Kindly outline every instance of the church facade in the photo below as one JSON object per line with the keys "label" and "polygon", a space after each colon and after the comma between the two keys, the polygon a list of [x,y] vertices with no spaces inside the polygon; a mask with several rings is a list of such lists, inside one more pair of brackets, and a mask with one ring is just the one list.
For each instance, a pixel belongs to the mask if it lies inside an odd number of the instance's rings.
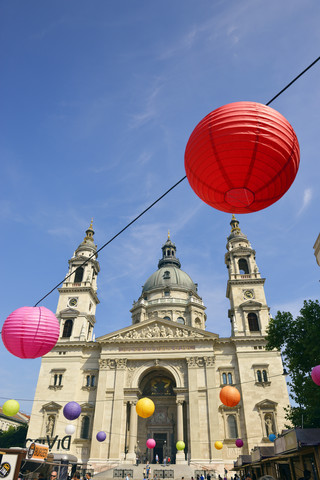
{"label": "church facade", "polygon": [[[239,455],[249,454],[255,445],[270,445],[268,435],[280,433],[285,423],[284,407],[288,407],[289,401],[280,352],[265,350],[265,336],[270,316],[264,290],[265,279],[261,277],[255,258],[255,251],[233,216],[225,259],[228,275],[226,295],[230,302],[229,316],[231,327],[231,337],[221,338],[217,334],[206,331],[205,304],[199,295],[197,285],[182,269],[176,254],[176,247],[169,237],[162,247],[162,256],[155,271],[144,284],[141,295],[131,308],[132,322],[130,326],[95,339],[93,332],[98,301],[97,290],[98,263],[91,224],[85,238],[69,261],[69,274],[59,291],[59,300],[56,314],[61,324],[60,338],[53,350],[43,357],[29,427],[28,438],[49,444],[52,452],[75,455],[80,463],[91,466],[97,471],[108,464],[135,463],[138,456],[141,461],[153,462],[156,455],[162,460],[169,457],[172,463],[207,466],[220,472],[230,467]],[[218,395],[224,385],[235,385],[241,395],[241,402],[235,407],[223,406]],[[146,419],[137,416],[135,406],[138,398],[149,397],[155,402],[155,413]],[[81,404],[81,416],[72,423],[63,416],[63,405],[72,400]],[[152,450],[145,448],[148,437],[156,439],[156,447]],[[77,429],[71,437],[65,433],[65,427],[71,423]],[[100,430],[106,433],[106,440],[98,443],[96,435]],[[185,451],[177,451],[176,444],[181,439],[185,444]],[[243,440],[243,448],[237,448],[234,441],[239,437]],[[221,451],[215,448],[215,441],[224,442]]]}

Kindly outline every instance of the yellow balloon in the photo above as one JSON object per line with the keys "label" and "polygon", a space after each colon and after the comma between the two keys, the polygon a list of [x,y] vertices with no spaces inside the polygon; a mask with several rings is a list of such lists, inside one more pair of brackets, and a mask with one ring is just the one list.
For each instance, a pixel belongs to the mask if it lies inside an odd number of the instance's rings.
{"label": "yellow balloon", "polygon": [[18,401],[11,399],[12,400],[7,400],[3,405],[2,409],[4,414],[7,416],[13,416],[17,414],[19,412],[20,406],[18,402]]}
{"label": "yellow balloon", "polygon": [[136,405],[136,411],[139,416],[143,418],[147,418],[151,416],[154,412],[155,408],[154,402],[148,398],[147,399],[146,397],[139,400]]}
{"label": "yellow balloon", "polygon": [[219,450],[223,448],[223,443],[220,441],[216,441],[214,445],[217,450]]}

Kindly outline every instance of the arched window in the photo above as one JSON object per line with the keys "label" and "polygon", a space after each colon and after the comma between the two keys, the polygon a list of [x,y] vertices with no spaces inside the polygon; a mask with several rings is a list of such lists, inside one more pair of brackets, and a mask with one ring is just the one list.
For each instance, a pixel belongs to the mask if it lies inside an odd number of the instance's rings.
{"label": "arched window", "polygon": [[195,324],[196,328],[201,328],[201,322],[200,318],[197,317],[195,320]]}
{"label": "arched window", "polygon": [[81,431],[80,438],[84,439],[88,439],[89,437],[89,430],[90,420],[88,416],[84,416],[82,419],[81,424]]}
{"label": "arched window", "polygon": [[248,318],[249,330],[252,332],[261,330],[259,328],[258,318],[256,314],[254,313],[250,313],[248,314]]}
{"label": "arched window", "polygon": [[165,316],[164,319],[166,320],[171,321],[171,318],[167,316]]}
{"label": "arched window", "polygon": [[87,375],[86,378],[86,386],[89,387],[90,387],[90,375]]}
{"label": "arched window", "polygon": [[231,386],[233,382],[232,379],[232,374],[230,373],[228,373],[228,382]]}
{"label": "arched window", "polygon": [[65,338],[70,338],[72,333],[73,324],[73,320],[69,319],[65,321],[62,337]]}
{"label": "arched window", "polygon": [[239,260],[238,264],[240,273],[243,274],[249,274],[249,270],[247,260],[242,258],[242,259]]}
{"label": "arched window", "polygon": [[223,373],[222,376],[223,384],[226,385],[227,383],[227,377],[226,373]]}
{"label": "arched window", "polygon": [[83,278],[84,270],[82,267],[78,267],[76,270],[74,281],[74,283],[81,283]]}
{"label": "arched window", "polygon": [[258,382],[262,382],[262,379],[261,370],[257,370],[257,380]]}
{"label": "arched window", "polygon": [[56,373],[54,376],[54,386],[57,386],[58,380],[58,376]]}
{"label": "arched window", "polygon": [[238,432],[236,419],[235,415],[228,415],[227,419],[228,427],[228,432],[229,438],[237,438],[238,436]]}
{"label": "arched window", "polygon": [[269,382],[268,381],[267,371],[265,370],[264,369],[262,373],[263,377],[263,381],[265,382]]}
{"label": "arched window", "polygon": [[185,324],[185,321],[183,317],[178,317],[177,319],[177,323],[184,324]]}

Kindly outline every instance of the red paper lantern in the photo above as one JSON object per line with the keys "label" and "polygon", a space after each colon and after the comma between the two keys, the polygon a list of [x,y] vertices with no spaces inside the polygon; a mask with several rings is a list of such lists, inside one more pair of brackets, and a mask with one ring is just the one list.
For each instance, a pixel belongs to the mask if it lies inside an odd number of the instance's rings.
{"label": "red paper lantern", "polygon": [[60,328],[59,323],[54,313],[44,307],[23,307],[17,309],[8,316],[4,323],[2,330],[2,339],[5,346],[9,352],[18,357],[23,358],[36,358],[44,355],[50,351],[55,345],[59,337]]}
{"label": "red paper lantern", "polygon": [[190,137],[186,147],[185,156],[185,168],[189,183],[197,195],[205,202],[216,209],[230,213],[249,213],[263,209],[271,205],[281,198],[293,183],[299,167],[300,152],[297,137],[290,123],[277,111],[265,105],[253,102],[236,102],[221,107],[208,114],[195,128]]}
{"label": "red paper lantern", "polygon": [[232,407],[236,406],[239,402],[241,397],[239,392],[235,387],[231,386],[224,386],[220,392],[220,399],[221,401],[225,406]]}
{"label": "red paper lantern", "polygon": [[319,386],[320,386],[320,365],[319,365],[312,368],[311,375],[313,382]]}

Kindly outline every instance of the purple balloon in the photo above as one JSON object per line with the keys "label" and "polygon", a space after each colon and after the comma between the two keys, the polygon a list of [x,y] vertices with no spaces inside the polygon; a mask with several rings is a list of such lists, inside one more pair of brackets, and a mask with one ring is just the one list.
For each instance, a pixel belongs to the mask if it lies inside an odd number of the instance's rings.
{"label": "purple balloon", "polygon": [[80,405],[76,402],[73,402],[73,401],[66,404],[63,409],[63,414],[65,418],[69,420],[73,420],[77,419],[80,415],[81,411],[81,409]]}
{"label": "purple balloon", "polygon": [[320,386],[320,365],[318,365],[313,368],[311,372],[311,375],[313,382],[319,386]]}
{"label": "purple balloon", "polygon": [[237,439],[235,443],[238,448],[241,448],[243,446],[243,442],[242,439]]}
{"label": "purple balloon", "polygon": [[103,431],[99,431],[96,436],[96,438],[99,442],[103,442],[106,438],[106,433]]}

